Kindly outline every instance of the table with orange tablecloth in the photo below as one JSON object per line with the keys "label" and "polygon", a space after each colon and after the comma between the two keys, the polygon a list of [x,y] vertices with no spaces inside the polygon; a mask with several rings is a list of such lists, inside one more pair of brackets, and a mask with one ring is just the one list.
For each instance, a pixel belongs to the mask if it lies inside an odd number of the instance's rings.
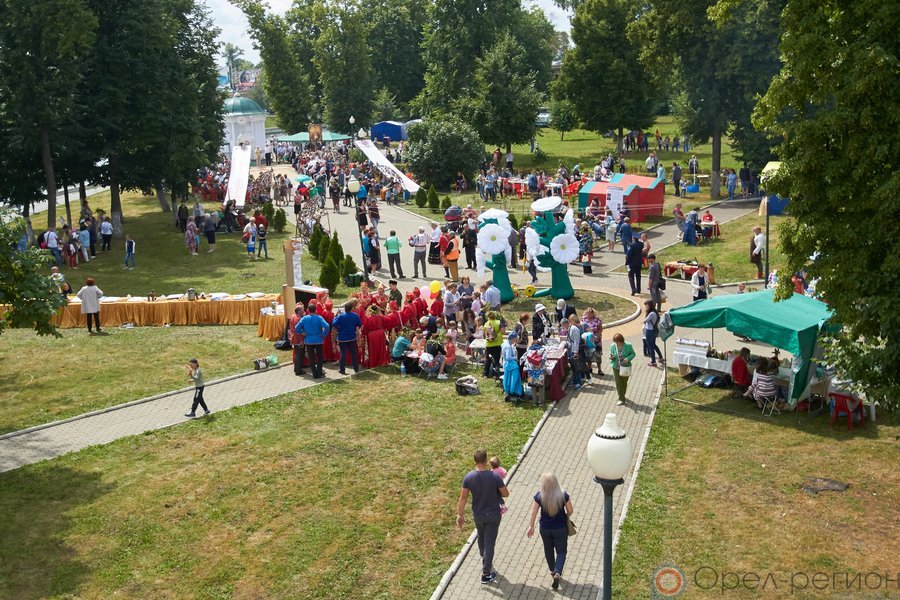
{"label": "table with orange tablecloth", "polygon": [[[114,302],[103,302],[100,306],[101,323],[105,327],[116,327],[124,323],[131,323],[137,326],[187,325],[210,324],[232,325],[239,324],[257,324],[260,319],[260,309],[280,299],[280,295],[269,294],[256,298],[228,299],[218,300],[200,299],[192,301],[185,300],[129,301],[125,299]],[[62,308],[53,319],[54,324],[61,328],[76,328],[86,326],[86,316],[82,315],[80,302],[71,302]]]}
{"label": "table with orange tablecloth", "polygon": [[261,313],[258,323],[258,337],[263,337],[269,341],[275,341],[281,339],[284,333],[286,322],[284,313],[267,313]]}

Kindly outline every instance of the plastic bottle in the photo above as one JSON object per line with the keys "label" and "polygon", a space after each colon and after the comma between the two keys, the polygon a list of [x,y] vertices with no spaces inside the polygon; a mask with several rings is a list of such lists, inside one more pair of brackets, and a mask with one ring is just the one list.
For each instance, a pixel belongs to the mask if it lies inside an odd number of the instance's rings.
{"label": "plastic bottle", "polygon": [[406,377],[406,368],[405,364],[401,363],[400,370],[401,377],[404,378]]}

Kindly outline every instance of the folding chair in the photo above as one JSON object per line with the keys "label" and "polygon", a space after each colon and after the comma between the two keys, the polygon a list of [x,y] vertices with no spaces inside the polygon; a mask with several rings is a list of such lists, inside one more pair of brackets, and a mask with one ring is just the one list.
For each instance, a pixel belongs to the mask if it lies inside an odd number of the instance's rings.
{"label": "folding chair", "polygon": [[[778,398],[777,394],[773,396],[763,398],[763,402],[762,413],[764,416],[772,416],[773,412],[780,414],[782,413],[776,407],[776,405]],[[766,413],[767,409],[769,411],[767,415]]]}

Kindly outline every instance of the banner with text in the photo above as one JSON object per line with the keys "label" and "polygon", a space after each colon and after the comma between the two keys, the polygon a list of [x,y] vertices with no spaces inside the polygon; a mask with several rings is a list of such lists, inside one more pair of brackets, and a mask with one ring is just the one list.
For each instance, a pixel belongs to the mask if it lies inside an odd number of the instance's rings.
{"label": "banner with text", "polygon": [[244,207],[247,189],[251,157],[251,150],[250,145],[240,145],[233,148],[230,173],[226,196],[226,200],[234,200],[237,208]]}
{"label": "banner with text", "polygon": [[371,140],[355,140],[355,144],[367,157],[371,161],[378,167],[381,172],[387,176],[399,179],[404,189],[414,195],[418,191],[420,186],[393,165],[387,158],[375,145]]}

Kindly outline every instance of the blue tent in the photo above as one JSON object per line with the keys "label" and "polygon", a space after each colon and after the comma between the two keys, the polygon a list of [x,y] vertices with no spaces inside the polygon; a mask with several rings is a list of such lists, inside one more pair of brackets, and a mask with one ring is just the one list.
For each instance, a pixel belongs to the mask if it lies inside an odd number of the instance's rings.
{"label": "blue tent", "polygon": [[387,135],[392,141],[403,141],[408,140],[406,128],[406,124],[395,121],[383,121],[372,125],[370,134],[372,140],[378,142],[382,140]]}

